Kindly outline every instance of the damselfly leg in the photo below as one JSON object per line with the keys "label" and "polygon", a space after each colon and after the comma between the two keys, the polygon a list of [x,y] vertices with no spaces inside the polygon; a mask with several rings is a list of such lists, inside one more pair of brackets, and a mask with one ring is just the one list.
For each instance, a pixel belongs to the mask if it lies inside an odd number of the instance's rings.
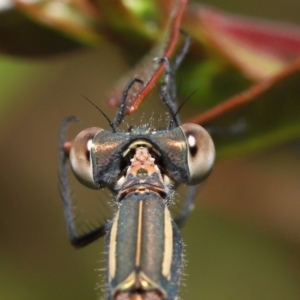
{"label": "damselfly leg", "polygon": [[[78,122],[78,118],[71,116],[64,120],[61,126],[59,140],[59,188],[61,196],[64,206],[64,214],[66,222],[70,242],[74,247],[78,248],[83,247],[87,245],[101,237],[104,236],[109,226],[109,222],[102,224],[98,227],[94,228],[83,234],[79,235],[77,233],[75,220],[75,216],[73,212],[73,207],[70,192],[69,190],[67,165],[69,158],[71,147],[71,143],[66,143],[65,140],[66,131],[69,124],[73,122]],[[84,184],[88,183],[84,178],[80,177],[80,181]],[[86,140],[82,143],[87,143],[89,139],[89,136],[86,136]],[[84,161],[86,157],[82,157],[81,160]],[[97,132],[96,129],[92,134]]]}

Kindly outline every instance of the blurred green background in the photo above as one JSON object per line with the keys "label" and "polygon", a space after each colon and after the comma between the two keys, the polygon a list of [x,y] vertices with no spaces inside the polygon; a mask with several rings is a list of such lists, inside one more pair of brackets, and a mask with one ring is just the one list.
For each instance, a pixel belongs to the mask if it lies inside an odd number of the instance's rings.
{"label": "blurred green background", "polygon": [[[74,114],[83,121],[82,127],[101,126],[106,122],[100,114],[82,99],[83,94],[102,107],[110,118],[116,113],[103,102],[109,89],[129,68],[122,56],[122,50],[112,45],[103,45],[102,49],[81,51],[44,60],[25,60],[0,56],[0,103],[1,107],[0,130],[0,187],[1,191],[0,216],[0,299],[8,300],[31,299],[66,300],[97,299],[101,292],[95,289],[97,283],[102,282],[102,273],[97,270],[103,266],[103,241],[96,242],[82,250],[75,250],[69,245],[64,222],[62,206],[58,191],[57,168],[57,147],[59,126],[63,118]],[[240,299],[263,300],[300,299],[300,164],[299,147],[296,142],[284,145],[252,157],[241,157],[217,163],[211,176],[204,185],[197,201],[196,209],[182,231],[186,246],[185,257],[187,264],[183,275],[182,299],[189,300]],[[300,2],[295,0],[241,1],[221,1],[215,0],[206,2],[228,11],[247,15],[291,22],[300,24]],[[193,109],[187,106],[184,110],[187,118],[191,116]]]}

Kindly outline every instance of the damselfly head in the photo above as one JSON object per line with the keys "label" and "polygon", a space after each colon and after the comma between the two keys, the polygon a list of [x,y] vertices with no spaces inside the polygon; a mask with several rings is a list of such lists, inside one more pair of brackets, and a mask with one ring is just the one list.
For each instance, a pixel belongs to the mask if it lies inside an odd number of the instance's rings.
{"label": "damselfly head", "polygon": [[[72,170],[79,181],[86,186],[93,189],[98,189],[101,187],[108,187],[115,191],[120,184],[120,179],[124,176],[138,147],[144,146],[150,151],[153,158],[161,171],[162,175],[167,175],[171,181],[178,184],[183,183],[190,185],[195,185],[203,181],[210,173],[214,163],[215,157],[215,150],[213,142],[207,131],[202,127],[196,124],[184,124],[178,128],[167,131],[152,131],[145,127],[133,127],[132,131],[128,133],[114,133],[95,127],[84,130],[80,132],[72,143],[69,155]],[[114,185],[118,182],[117,186]]]}

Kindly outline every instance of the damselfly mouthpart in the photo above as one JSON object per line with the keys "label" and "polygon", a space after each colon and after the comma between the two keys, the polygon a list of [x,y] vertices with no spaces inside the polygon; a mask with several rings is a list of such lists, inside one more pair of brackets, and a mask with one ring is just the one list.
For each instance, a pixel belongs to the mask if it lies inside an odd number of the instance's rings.
{"label": "damselfly mouthpart", "polygon": [[[70,241],[76,247],[82,247],[105,235],[106,259],[106,282],[107,300],[173,300],[178,298],[178,294],[182,264],[182,241],[178,227],[189,214],[193,197],[187,198],[187,204],[177,218],[172,219],[169,210],[174,192],[180,183],[195,185],[203,181],[209,174],[214,163],[215,153],[213,141],[205,129],[195,124],[184,124],[179,126],[180,121],[177,112],[174,73],[185,53],[181,53],[175,64],[171,64],[167,58],[161,58],[157,60],[166,64],[166,74],[160,93],[172,116],[168,130],[158,131],[146,126],[134,127],[126,133],[117,130],[124,117],[124,110],[127,93],[133,84],[144,84],[140,79],[132,79],[125,88],[120,107],[114,121],[110,123],[112,131],[94,127],[85,130],[78,134],[71,144],[65,142],[64,136],[68,123],[76,119],[73,117],[66,119],[62,126],[60,142],[60,177],[61,193],[64,203],[65,215]],[[115,196],[118,207],[118,211],[112,220],[100,225],[87,233],[77,236],[69,191],[65,164],[69,160],[74,173],[78,180],[89,188],[98,189],[108,188]]]}

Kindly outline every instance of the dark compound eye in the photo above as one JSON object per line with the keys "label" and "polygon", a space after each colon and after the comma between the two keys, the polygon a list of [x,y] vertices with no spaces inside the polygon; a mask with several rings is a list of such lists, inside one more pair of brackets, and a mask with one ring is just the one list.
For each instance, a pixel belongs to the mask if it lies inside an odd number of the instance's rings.
{"label": "dark compound eye", "polygon": [[185,135],[188,149],[188,165],[189,169],[190,177],[188,184],[193,185],[197,184],[203,181],[210,173],[214,163],[215,157],[215,149],[214,144],[208,132],[204,128],[199,125],[195,124],[185,124],[180,126],[182,130]]}
{"label": "dark compound eye", "polygon": [[94,181],[92,164],[90,158],[90,152],[93,142],[95,135],[102,129],[93,127],[84,130],[79,133],[76,137],[72,143],[72,146],[70,152],[70,162],[72,170],[75,175],[80,182],[86,186],[94,189],[98,188]]}

